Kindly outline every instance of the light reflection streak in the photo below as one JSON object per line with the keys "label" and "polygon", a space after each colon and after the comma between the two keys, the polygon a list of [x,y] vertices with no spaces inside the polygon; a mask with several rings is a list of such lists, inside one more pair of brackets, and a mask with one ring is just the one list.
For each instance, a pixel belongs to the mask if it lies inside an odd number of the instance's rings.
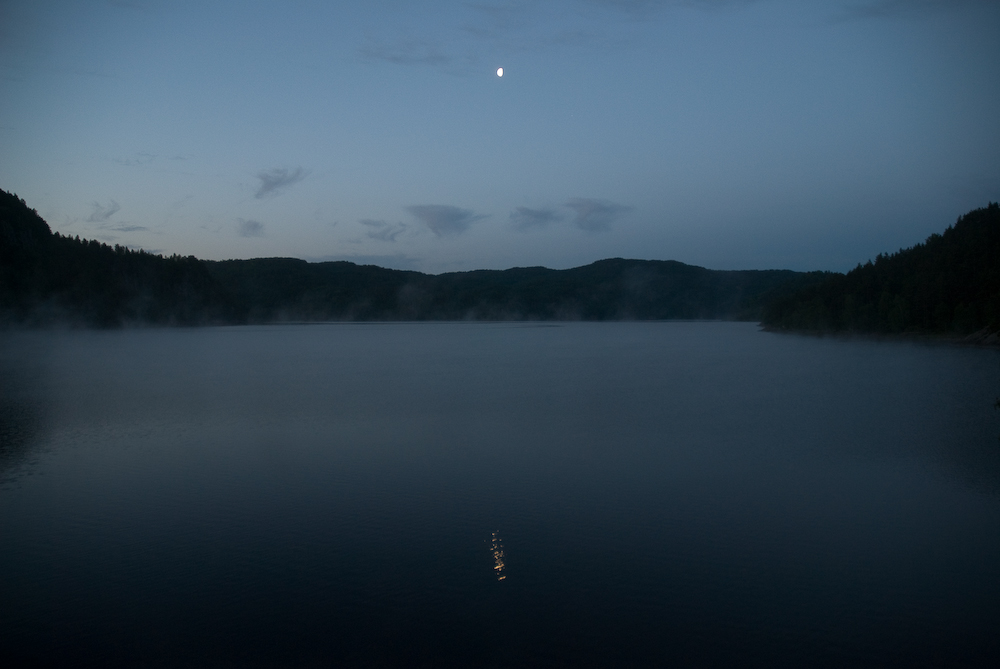
{"label": "light reflection streak", "polygon": [[492,544],[491,548],[495,564],[493,568],[499,581],[506,580],[506,575],[504,574],[505,566],[505,554],[502,542],[497,532],[492,532]]}

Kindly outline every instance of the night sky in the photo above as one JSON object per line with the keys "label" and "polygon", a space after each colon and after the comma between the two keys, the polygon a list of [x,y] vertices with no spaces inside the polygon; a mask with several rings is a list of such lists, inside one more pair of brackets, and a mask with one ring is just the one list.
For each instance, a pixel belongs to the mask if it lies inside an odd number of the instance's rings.
{"label": "night sky", "polygon": [[1000,199],[1000,3],[995,0],[572,0],[493,2],[200,2],[143,0],[110,2],[0,0],[0,188],[20,195],[59,232],[157,252],[213,259],[284,256],[317,261],[338,259],[432,272],[539,265],[562,269],[609,257],[671,259],[716,269],[846,270],[880,253],[919,243],[967,211]]}

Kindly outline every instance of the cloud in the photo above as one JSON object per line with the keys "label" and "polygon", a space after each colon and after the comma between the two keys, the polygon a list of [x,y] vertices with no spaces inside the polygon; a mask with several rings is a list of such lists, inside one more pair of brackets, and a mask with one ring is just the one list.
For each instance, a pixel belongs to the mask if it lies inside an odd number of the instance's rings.
{"label": "cloud", "polygon": [[370,238],[381,241],[394,242],[399,235],[405,230],[407,226],[400,222],[394,224],[390,224],[383,220],[361,219],[360,224],[369,228],[365,235]]}
{"label": "cloud", "polygon": [[124,166],[139,166],[148,164],[155,160],[156,156],[154,154],[142,153],[136,153],[129,157],[125,158],[118,158],[112,160],[117,163]]}
{"label": "cloud", "polygon": [[582,4],[596,6],[620,11],[628,13],[633,13],[646,12],[657,9],[665,5],[678,3],[668,0],[582,0]]}
{"label": "cloud", "polygon": [[[608,25],[605,17],[599,17],[596,21],[579,7],[573,8],[568,12],[554,2],[514,2],[490,5],[468,4],[467,8],[474,12],[463,24],[460,29],[465,38],[472,38],[462,43],[469,62],[474,64],[484,59],[484,53],[498,53],[535,52],[575,45],[584,47],[603,46],[608,42]],[[586,0],[577,0],[576,5],[586,4]]]}
{"label": "cloud", "polygon": [[552,222],[562,220],[563,217],[551,209],[532,209],[525,207],[517,207],[516,210],[511,212],[509,218],[516,229],[523,231],[530,229],[545,227]]}
{"label": "cloud", "polygon": [[75,67],[68,68],[60,67],[55,67],[52,71],[68,74],[75,76],[105,79],[117,79],[116,75],[98,70]]}
{"label": "cloud", "polygon": [[264,225],[256,220],[247,220],[240,218],[242,219],[238,219],[237,232],[239,236],[247,238],[252,237],[260,237],[264,236]]}
{"label": "cloud", "polygon": [[576,213],[573,223],[581,229],[588,231],[603,231],[609,229],[616,220],[633,209],[632,207],[618,204],[604,200],[585,198],[573,198],[564,205]]}
{"label": "cloud", "polygon": [[480,39],[500,39],[511,33],[524,30],[538,22],[537,14],[540,7],[537,3],[528,5],[522,2],[503,4],[467,4],[467,8],[474,12],[473,16],[463,26],[462,30]]}
{"label": "cloud", "polygon": [[254,195],[258,199],[278,195],[284,189],[302,180],[307,176],[308,172],[301,167],[298,167],[293,170],[281,168],[277,168],[260,172],[257,177],[261,182]]}
{"label": "cloud", "polygon": [[438,45],[420,40],[403,40],[393,44],[371,44],[361,47],[358,51],[361,56],[368,60],[380,60],[395,64],[406,65],[449,65],[454,59],[445,54]]}
{"label": "cloud", "polygon": [[457,75],[492,73],[496,67],[494,60],[497,56],[521,52],[533,52],[570,47],[595,48],[627,48],[634,43],[633,28],[637,22],[652,25],[673,10],[694,8],[708,11],[742,7],[761,0],[559,0],[475,0],[459,3],[433,26],[418,23],[408,24],[400,22],[397,33],[369,37],[367,42],[357,48],[358,55],[364,60],[381,61],[398,65],[435,67]]}
{"label": "cloud", "polygon": [[413,205],[405,208],[409,212],[428,227],[438,237],[461,234],[474,222],[487,217],[487,214],[476,214],[471,210],[464,209],[447,205]]}
{"label": "cloud", "polygon": [[963,5],[976,4],[998,4],[996,0],[870,0],[866,2],[855,2],[845,7],[838,18],[842,20],[852,20],[890,18],[912,15],[924,12],[956,8]]}
{"label": "cloud", "polygon": [[86,220],[89,222],[104,222],[121,209],[117,201],[111,200],[109,205],[104,206],[95,201],[91,205],[93,209],[92,213]]}
{"label": "cloud", "polygon": [[702,9],[710,9],[745,6],[760,1],[758,0],[580,0],[586,4],[600,6],[628,13],[642,13],[668,7],[692,7]]}
{"label": "cloud", "polygon": [[115,231],[123,232],[127,232],[144,231],[148,230],[148,227],[144,226],[129,224],[122,224],[115,226],[107,228],[107,229]]}

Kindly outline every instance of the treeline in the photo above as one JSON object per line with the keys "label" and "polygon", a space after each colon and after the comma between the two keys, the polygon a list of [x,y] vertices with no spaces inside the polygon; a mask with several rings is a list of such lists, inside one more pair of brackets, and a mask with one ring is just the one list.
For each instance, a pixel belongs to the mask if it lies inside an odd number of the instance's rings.
{"label": "treeline", "polygon": [[53,233],[41,217],[13,194],[0,191],[0,317],[3,321],[40,325],[59,323],[104,327],[134,323],[179,324],[229,320],[225,297],[203,263],[195,258],[175,256],[169,258]]}
{"label": "treeline", "polygon": [[713,271],[676,262],[611,259],[568,270],[553,270],[540,267],[491,271],[485,270],[434,275],[340,262],[310,263],[294,259],[276,258],[214,262],[179,256],[166,257],[53,233],[38,214],[14,194],[0,191],[0,321],[10,324],[47,325],[60,323],[87,326],[234,324],[291,321],[364,320],[504,320],[759,319],[765,303],[824,279],[827,274],[784,271]]}
{"label": "treeline", "polygon": [[1000,205],[992,203],[986,207],[969,212],[941,234],[933,234],[923,243],[890,255],[881,255],[844,275],[836,274],[819,283],[774,300],[764,308],[762,322],[770,328],[806,331],[876,333],[885,334],[910,333],[966,335],[977,332],[995,332],[1000,329]]}
{"label": "treeline", "polygon": [[783,271],[713,271],[676,262],[611,259],[568,270],[555,270],[539,267],[447,273],[435,276],[343,262],[313,263],[290,259],[255,259],[204,263],[229,297],[240,322],[271,322],[283,320],[555,320],[758,319],[766,300],[820,279],[823,275]]}

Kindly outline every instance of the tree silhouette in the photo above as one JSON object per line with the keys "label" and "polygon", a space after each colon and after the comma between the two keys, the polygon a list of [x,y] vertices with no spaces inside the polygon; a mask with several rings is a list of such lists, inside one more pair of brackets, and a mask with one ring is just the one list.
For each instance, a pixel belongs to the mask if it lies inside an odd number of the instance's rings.
{"label": "tree silhouette", "polygon": [[858,266],[845,275],[833,275],[825,281],[774,301],[765,307],[763,322],[772,328],[838,332],[900,333],[907,332],[968,334],[983,330],[983,334],[1000,331],[1000,231],[1000,205],[992,203],[987,207],[969,212],[941,234],[933,234],[923,243],[890,255],[879,254],[874,261]]}

